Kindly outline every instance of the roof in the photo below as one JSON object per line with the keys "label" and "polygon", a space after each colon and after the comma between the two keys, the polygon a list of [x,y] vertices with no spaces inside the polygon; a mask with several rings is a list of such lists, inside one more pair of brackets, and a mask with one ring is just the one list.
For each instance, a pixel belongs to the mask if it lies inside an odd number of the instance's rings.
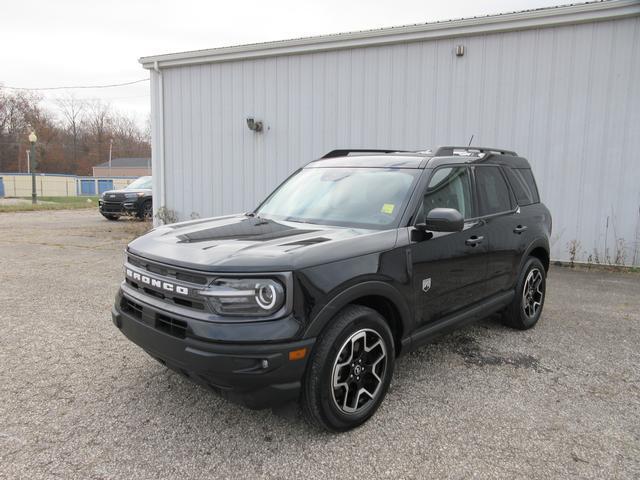
{"label": "roof", "polygon": [[[145,157],[122,157],[120,158],[113,158],[111,162],[111,168],[145,168],[151,166],[151,158]],[[109,168],[109,162],[105,162],[93,167],[105,168]]]}
{"label": "roof", "polygon": [[462,37],[472,35],[547,27],[616,19],[640,15],[640,2],[636,0],[608,0],[564,5],[492,15],[361,31],[252,44],[142,57],[138,61],[147,69],[208,63],[215,63],[236,60],[259,58],[381,45],[386,45],[443,38]]}
{"label": "roof", "polygon": [[307,164],[306,168],[316,168],[335,167],[356,168],[360,167],[367,168],[404,168],[413,169],[420,168],[421,163],[425,160],[425,155],[418,152],[394,152],[385,154],[362,154],[348,155],[337,157],[323,158]]}
{"label": "roof", "polygon": [[[529,162],[523,157],[518,156],[515,152],[499,148],[475,147],[460,147],[444,146],[421,151],[410,152],[402,151],[388,151],[384,153],[368,153],[364,150],[355,150],[350,153],[346,150],[338,150],[330,152],[322,158],[311,162],[304,168],[332,168],[336,167],[351,168],[395,168],[414,169],[435,168],[442,165],[461,164],[492,164],[505,165],[514,168],[531,168]],[[344,154],[334,155],[339,152]]]}

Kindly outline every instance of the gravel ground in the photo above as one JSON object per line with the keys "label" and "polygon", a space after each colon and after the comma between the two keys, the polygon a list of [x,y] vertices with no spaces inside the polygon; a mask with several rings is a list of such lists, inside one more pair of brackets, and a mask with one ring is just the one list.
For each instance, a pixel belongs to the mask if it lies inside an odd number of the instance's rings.
{"label": "gravel ground", "polygon": [[342,435],[325,434],[306,425],[293,408],[280,412],[245,410],[170,372],[124,338],[110,321],[110,307],[120,280],[123,247],[144,225],[134,222],[107,222],[93,210],[0,214],[0,478],[344,478],[349,477],[372,478],[640,478],[640,275],[552,269],[548,281],[548,297],[543,317],[535,330],[524,332],[508,330],[490,318],[399,360],[390,392],[376,416],[363,427]]}

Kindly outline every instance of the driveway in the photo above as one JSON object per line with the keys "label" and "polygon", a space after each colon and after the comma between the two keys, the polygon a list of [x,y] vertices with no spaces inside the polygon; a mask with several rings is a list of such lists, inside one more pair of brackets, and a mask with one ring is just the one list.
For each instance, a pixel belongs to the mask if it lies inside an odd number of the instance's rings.
{"label": "driveway", "polygon": [[542,319],[536,328],[525,333],[504,328],[493,318],[459,331],[399,360],[388,396],[374,418],[359,429],[337,436],[307,427],[293,407],[279,411],[251,411],[232,404],[164,368],[123,337],[110,321],[110,307],[122,276],[122,251],[128,241],[145,229],[139,222],[108,222],[93,210],[0,214],[0,478],[324,478],[640,478],[640,275],[552,268],[548,281],[548,297]]}

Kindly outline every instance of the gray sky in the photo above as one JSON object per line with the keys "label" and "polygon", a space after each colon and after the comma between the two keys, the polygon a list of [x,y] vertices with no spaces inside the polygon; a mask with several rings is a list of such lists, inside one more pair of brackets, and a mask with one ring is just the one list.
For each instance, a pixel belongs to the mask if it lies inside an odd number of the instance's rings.
{"label": "gray sky", "polygon": [[[0,49],[0,83],[6,86],[27,87],[110,84],[135,80],[149,76],[136,60],[141,56],[366,29],[427,22],[544,7],[569,2],[556,0],[448,0],[444,1],[410,0],[377,1],[367,0],[238,0],[225,2],[186,0],[121,0],[109,1],[87,0],[32,0],[28,2],[5,0],[1,8],[0,27],[2,42]],[[145,82],[137,85],[108,89],[73,90],[78,98],[98,98],[111,103],[115,109],[135,114],[140,125],[145,122],[149,109],[149,83]],[[41,92],[49,105],[65,91]]]}

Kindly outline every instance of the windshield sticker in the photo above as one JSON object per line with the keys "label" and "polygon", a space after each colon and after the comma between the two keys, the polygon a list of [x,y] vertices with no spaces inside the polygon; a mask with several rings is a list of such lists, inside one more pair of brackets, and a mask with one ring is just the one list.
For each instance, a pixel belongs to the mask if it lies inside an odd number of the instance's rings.
{"label": "windshield sticker", "polygon": [[395,205],[394,204],[386,203],[382,206],[381,211],[381,212],[387,214],[391,215],[392,214],[395,207]]}

